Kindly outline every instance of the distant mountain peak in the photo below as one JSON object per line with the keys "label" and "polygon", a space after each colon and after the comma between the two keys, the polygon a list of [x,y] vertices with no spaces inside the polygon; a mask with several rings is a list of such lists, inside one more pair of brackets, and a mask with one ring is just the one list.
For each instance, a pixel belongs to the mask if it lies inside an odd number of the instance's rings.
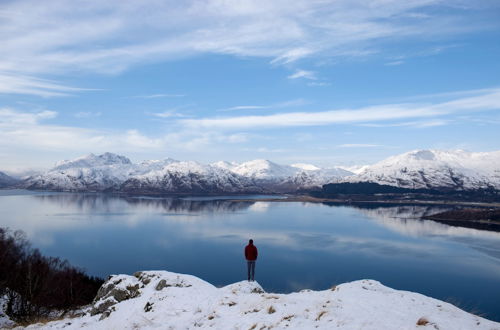
{"label": "distant mountain peak", "polygon": [[86,168],[98,166],[121,165],[129,165],[133,163],[127,157],[112,153],[106,152],[100,155],[96,155],[92,153],[72,160],[66,160],[56,163],[56,166],[52,169],[59,169],[59,170],[71,168]]}
{"label": "distant mountain peak", "polygon": [[420,188],[465,190],[472,189],[483,189],[493,187],[500,190],[500,152],[485,152],[477,153],[460,150],[416,150],[390,157],[372,165],[367,166],[355,175],[344,179],[344,181],[355,182],[372,182],[404,188]]}

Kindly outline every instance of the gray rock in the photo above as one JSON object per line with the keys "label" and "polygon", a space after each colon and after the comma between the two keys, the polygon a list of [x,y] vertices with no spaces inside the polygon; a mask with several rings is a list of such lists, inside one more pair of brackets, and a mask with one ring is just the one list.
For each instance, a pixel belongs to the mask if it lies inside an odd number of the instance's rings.
{"label": "gray rock", "polygon": [[97,314],[101,314],[107,311],[109,307],[110,307],[116,304],[117,302],[116,300],[112,299],[108,299],[99,304],[95,304],[93,307],[90,312],[91,316],[93,316]]}
{"label": "gray rock", "polygon": [[169,286],[171,285],[168,285],[165,279],[161,279],[163,280],[160,280],[155,289],[158,291],[160,291],[164,288]]}
{"label": "gray rock", "polygon": [[93,303],[93,306],[90,312],[91,315],[102,314],[101,319],[108,317],[114,309],[114,307],[111,307],[122,301],[137,297],[141,294],[139,288],[139,284],[129,285],[125,288],[118,286],[123,280],[119,278],[114,279],[112,278],[104,283],[98,291]]}

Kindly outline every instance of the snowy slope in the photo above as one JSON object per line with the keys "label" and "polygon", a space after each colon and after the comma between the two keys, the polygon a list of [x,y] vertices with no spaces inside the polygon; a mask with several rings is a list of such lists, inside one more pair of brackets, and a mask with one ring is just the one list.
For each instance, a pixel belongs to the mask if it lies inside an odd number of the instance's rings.
{"label": "snowy slope", "polygon": [[361,172],[344,180],[348,182],[357,182],[366,181],[406,188],[443,188],[456,190],[479,189],[492,187],[500,190],[500,151],[474,153],[461,150],[452,151],[432,150],[416,150],[388,158],[373,165],[365,167]]}
{"label": "snowy slope", "polygon": [[479,329],[500,329],[500,324],[468,313],[448,303],[411,292],[394,290],[372,280],[362,280],[341,284],[331,289],[320,291],[304,290],[300,292],[285,294],[265,293],[258,283],[241,281],[219,289],[197,277],[162,271],[137,272],[135,276],[115,275],[102,285],[93,304],[84,316],[64,319],[44,324],[31,325],[28,329],[84,329],[196,329],[201,328],[224,329],[316,329],[438,329],[442,330]]}

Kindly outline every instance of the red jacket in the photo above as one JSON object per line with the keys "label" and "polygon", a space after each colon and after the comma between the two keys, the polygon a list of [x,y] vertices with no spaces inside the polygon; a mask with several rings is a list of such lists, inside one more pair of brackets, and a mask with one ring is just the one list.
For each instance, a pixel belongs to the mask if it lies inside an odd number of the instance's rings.
{"label": "red jacket", "polygon": [[252,261],[256,260],[258,255],[258,251],[255,245],[251,244],[248,244],[245,248],[245,256],[246,260],[251,261]]}

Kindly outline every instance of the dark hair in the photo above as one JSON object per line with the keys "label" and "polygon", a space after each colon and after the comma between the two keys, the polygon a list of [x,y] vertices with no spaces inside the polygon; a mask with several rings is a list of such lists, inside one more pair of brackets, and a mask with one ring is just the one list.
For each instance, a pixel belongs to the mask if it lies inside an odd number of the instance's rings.
{"label": "dark hair", "polygon": [[249,242],[251,244],[253,244],[253,239],[250,239]]}

